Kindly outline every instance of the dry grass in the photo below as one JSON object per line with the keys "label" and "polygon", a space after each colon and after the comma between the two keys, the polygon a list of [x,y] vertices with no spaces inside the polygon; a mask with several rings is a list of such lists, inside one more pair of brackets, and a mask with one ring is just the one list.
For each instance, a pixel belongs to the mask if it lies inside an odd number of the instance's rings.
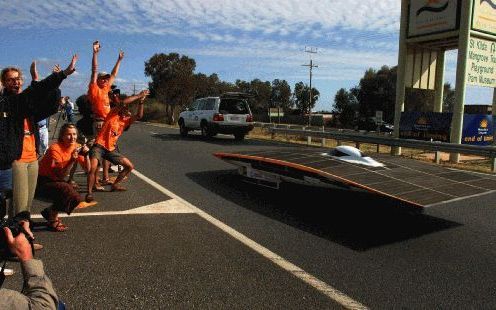
{"label": "dry grass", "polygon": [[155,122],[160,123],[164,123],[166,114],[165,112],[164,105],[153,99],[147,99],[144,108],[144,112],[143,121]]}
{"label": "dry grass", "polygon": [[[477,156],[468,156],[460,155],[460,163],[453,163],[449,162],[449,154],[445,153],[441,153],[441,165],[448,167],[478,172],[491,173],[491,159]],[[430,162],[434,162],[434,152],[431,151],[427,152],[422,150],[414,149],[402,148],[402,154],[401,156],[418,160]],[[363,152],[371,154],[376,152],[389,154],[391,150],[391,147],[382,145],[378,147],[376,144],[365,144],[361,143],[359,147]],[[274,140],[289,143],[307,145],[307,139],[298,136],[282,135],[276,135]],[[249,137],[259,139],[272,140],[270,134],[267,129],[256,127],[250,132]],[[326,139],[325,147],[331,148],[337,146],[337,140]],[[322,139],[312,138],[312,146],[322,146]],[[341,145],[347,145],[356,146],[355,142],[345,142]]]}

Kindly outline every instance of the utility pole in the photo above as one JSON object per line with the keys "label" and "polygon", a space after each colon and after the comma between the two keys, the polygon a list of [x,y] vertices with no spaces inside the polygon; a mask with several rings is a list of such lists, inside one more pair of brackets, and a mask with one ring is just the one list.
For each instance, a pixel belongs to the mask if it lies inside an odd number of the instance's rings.
{"label": "utility pole", "polygon": [[313,65],[313,60],[312,62],[311,54],[313,54],[317,53],[317,48],[308,47],[310,48],[305,47],[305,52],[310,53],[310,64],[305,64],[301,66],[305,66],[309,67],[309,75],[310,87],[309,94],[308,113],[308,126],[311,126],[311,113],[312,95],[312,70],[315,66],[315,68],[319,67],[317,65]]}
{"label": "utility pole", "polygon": [[133,95],[136,95],[136,85],[137,84],[133,83]]}

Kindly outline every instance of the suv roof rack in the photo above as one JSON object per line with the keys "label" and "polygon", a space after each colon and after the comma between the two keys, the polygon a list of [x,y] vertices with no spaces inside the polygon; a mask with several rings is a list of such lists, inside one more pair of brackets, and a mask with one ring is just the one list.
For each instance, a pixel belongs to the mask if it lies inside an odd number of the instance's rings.
{"label": "suv roof rack", "polygon": [[226,92],[222,94],[221,93],[220,98],[238,98],[245,99],[254,97],[254,95],[252,94],[241,92]]}

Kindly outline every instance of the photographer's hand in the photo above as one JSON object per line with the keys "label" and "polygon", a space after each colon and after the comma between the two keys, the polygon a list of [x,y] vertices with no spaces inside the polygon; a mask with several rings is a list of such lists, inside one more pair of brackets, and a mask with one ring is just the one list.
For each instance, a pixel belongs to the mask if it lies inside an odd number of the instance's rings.
{"label": "photographer's hand", "polygon": [[31,246],[23,233],[20,234],[14,238],[10,229],[4,226],[4,231],[9,249],[14,255],[18,257],[21,262],[30,260],[33,258]]}
{"label": "photographer's hand", "polygon": [[83,144],[82,148],[82,152],[83,154],[87,154],[88,153],[90,149],[89,148],[86,144]]}
{"label": "photographer's hand", "polygon": [[33,239],[34,241],[34,236],[31,230],[30,229],[30,225],[29,221],[25,220],[24,220],[20,222],[25,232],[29,236],[28,240],[28,242],[30,237],[32,241]]}

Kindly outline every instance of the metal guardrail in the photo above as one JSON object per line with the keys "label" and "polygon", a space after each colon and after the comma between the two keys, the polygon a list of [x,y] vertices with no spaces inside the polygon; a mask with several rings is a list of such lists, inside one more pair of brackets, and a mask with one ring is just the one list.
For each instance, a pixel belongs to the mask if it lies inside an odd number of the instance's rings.
{"label": "metal guardrail", "polygon": [[437,152],[456,153],[468,155],[476,155],[490,158],[492,165],[492,172],[496,172],[496,146],[482,146],[458,144],[434,141],[427,141],[408,139],[401,139],[388,136],[382,136],[377,133],[366,132],[360,133],[341,130],[320,131],[314,130],[306,130],[286,128],[282,128],[282,126],[275,127],[274,124],[261,125],[263,128],[267,128],[271,134],[281,134],[305,137],[311,137],[327,139],[333,139],[339,141],[349,141],[357,143],[364,143],[416,149],[427,150]]}

